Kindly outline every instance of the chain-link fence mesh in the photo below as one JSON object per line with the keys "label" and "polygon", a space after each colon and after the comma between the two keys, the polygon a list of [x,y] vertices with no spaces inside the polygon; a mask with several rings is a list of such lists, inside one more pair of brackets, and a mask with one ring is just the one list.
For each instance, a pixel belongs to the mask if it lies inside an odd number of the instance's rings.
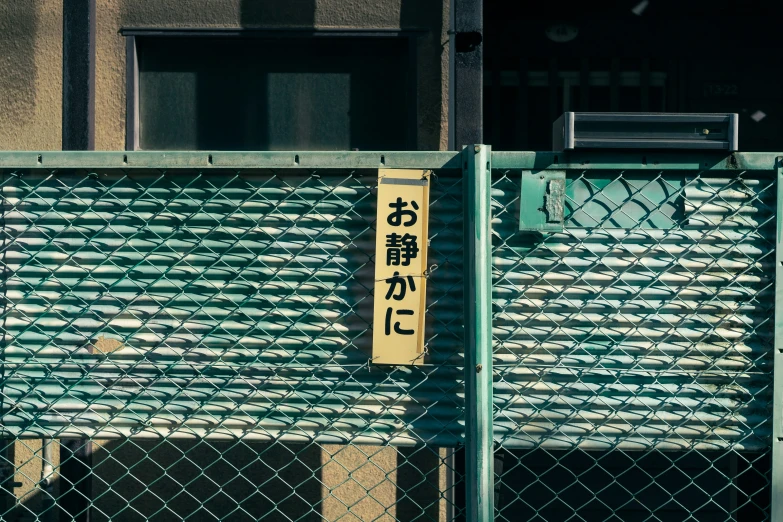
{"label": "chain-link fence mesh", "polygon": [[72,520],[90,514],[90,520],[445,520],[460,513],[454,503],[453,448],[462,443],[462,185],[459,171],[435,171],[431,196],[426,364],[414,367],[381,367],[368,364],[371,348],[377,170],[109,170],[8,170],[2,172],[2,312],[1,405],[4,452],[2,520]]}
{"label": "chain-link fence mesh", "polygon": [[[0,513],[3,520],[159,520],[446,520],[462,518],[463,346],[463,196],[462,172],[441,169],[432,177],[426,357],[423,367],[370,366],[376,170],[151,169],[75,170],[2,170],[2,305]],[[520,171],[493,171],[495,428],[496,512],[498,520],[763,520],[769,513],[775,178],[766,172],[643,171],[568,170],[565,228],[562,233],[519,232]]]}
{"label": "chain-link fence mesh", "polygon": [[727,171],[722,173],[657,171],[652,166],[644,171],[567,171],[565,231],[545,235],[518,231],[520,171],[493,172],[495,433],[500,446],[496,456],[496,518],[509,521],[620,520],[765,520],[769,514],[775,235],[775,184],[772,172]]}

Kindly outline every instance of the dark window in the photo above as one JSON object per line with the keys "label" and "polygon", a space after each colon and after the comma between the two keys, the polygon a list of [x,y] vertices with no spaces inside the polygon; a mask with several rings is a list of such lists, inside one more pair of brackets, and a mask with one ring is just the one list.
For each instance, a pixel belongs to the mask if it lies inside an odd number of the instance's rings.
{"label": "dark window", "polygon": [[408,113],[417,106],[412,98],[408,42],[407,38],[288,38],[144,37],[136,39],[139,65],[139,147],[149,150],[402,150],[415,144]]}

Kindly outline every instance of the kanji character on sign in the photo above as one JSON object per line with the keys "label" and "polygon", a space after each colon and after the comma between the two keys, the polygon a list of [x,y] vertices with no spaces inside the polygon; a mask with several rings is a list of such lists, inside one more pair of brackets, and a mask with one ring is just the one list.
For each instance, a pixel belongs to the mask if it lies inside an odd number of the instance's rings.
{"label": "kanji character on sign", "polygon": [[[397,271],[395,271],[393,277],[386,279],[386,281],[389,285],[389,288],[384,299],[388,300],[392,298],[395,300],[400,301],[404,299],[406,295],[408,286],[412,293],[416,291],[414,280],[412,276],[401,277]],[[398,286],[400,287],[399,293],[395,294],[395,292]]]}
{"label": "kanji character on sign", "polygon": [[[392,325],[391,326],[393,308],[389,307],[386,312],[385,325],[385,335],[387,336],[391,335]],[[401,324],[399,321],[394,323],[393,329],[396,334],[403,335],[414,335],[416,330],[410,329],[405,329],[401,328]],[[414,315],[414,310],[405,309],[395,311],[397,315],[406,316],[410,316]]]}
{"label": "kanji character on sign", "polygon": [[[408,202],[403,202],[402,197],[397,197],[396,202],[389,203],[390,208],[394,209],[394,212],[388,215],[387,220],[388,224],[392,226],[401,226],[409,227],[413,225],[417,222],[417,215],[415,211],[419,209],[418,205],[415,201],[411,201],[410,204],[414,210],[404,209],[408,206]],[[409,219],[403,223],[403,217],[408,217]]]}
{"label": "kanji character on sign", "polygon": [[387,249],[386,266],[409,266],[411,260],[418,256],[419,248],[417,242],[417,236],[408,234],[401,235],[396,233],[386,234],[386,247]]}

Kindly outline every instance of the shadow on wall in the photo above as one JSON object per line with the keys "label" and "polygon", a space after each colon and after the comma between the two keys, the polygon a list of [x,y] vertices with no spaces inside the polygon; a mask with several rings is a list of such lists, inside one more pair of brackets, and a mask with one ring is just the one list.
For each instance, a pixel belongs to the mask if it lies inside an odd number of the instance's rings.
{"label": "shadow on wall", "polygon": [[257,27],[274,27],[278,26],[312,28],[315,22],[316,0],[241,0],[240,7],[240,23],[242,27],[250,28]]}
{"label": "shadow on wall", "polygon": [[[435,150],[445,146],[446,108],[442,90],[446,61],[442,3],[431,0],[419,6],[408,0],[401,1],[390,17],[366,21],[375,28],[408,30],[410,38],[331,38],[327,39],[289,38],[280,30],[280,38],[174,38],[141,37],[138,41],[140,72],[141,149],[154,150],[353,150]],[[239,22],[243,28],[290,29],[313,29],[316,5],[313,0],[303,0],[272,6],[269,1],[240,1]],[[344,17],[365,18],[366,12],[347,13]]]}
{"label": "shadow on wall", "polygon": [[[448,49],[448,40],[441,41],[444,2],[440,0],[400,0],[400,30],[425,30],[417,39],[416,51],[411,66],[416,76],[416,131],[418,150],[437,150],[446,146],[445,135],[436,122],[448,121],[448,114],[441,86],[444,78],[443,57],[444,49]],[[398,448],[397,466],[397,519],[402,520],[442,520],[448,510],[444,505],[451,502],[452,491],[441,491],[441,482],[451,471],[436,447],[425,448]],[[435,338],[448,339],[449,335],[432,336],[428,333],[429,349],[440,353],[444,360],[453,352],[459,351],[460,339],[455,338],[452,342],[438,343]],[[443,293],[445,288],[436,279],[431,280],[428,292],[428,309],[436,308],[442,310],[432,301],[451,302]],[[430,261],[438,259],[444,274],[451,266],[461,266],[461,253],[454,259],[430,246]],[[414,405],[426,405],[431,399],[425,391],[426,386],[414,386],[411,392],[411,398]],[[411,415],[414,431],[420,423],[425,433],[429,419],[415,412],[415,406]],[[451,373],[450,364],[444,364],[437,372]],[[461,374],[457,374],[453,383],[455,390],[458,386]],[[435,223],[431,222],[430,235],[434,232]],[[440,205],[436,203],[433,211],[438,212]],[[445,383],[446,377],[440,377]],[[451,478],[446,483],[454,482]]]}
{"label": "shadow on wall", "polygon": [[[136,42],[139,54],[140,146],[146,150],[400,150],[416,148],[412,94],[414,83],[407,38],[298,38],[280,31],[263,37],[229,38],[196,36],[187,38],[141,36]],[[267,17],[263,4],[242,2],[240,16],[243,27],[282,28],[281,19],[292,7],[286,4],[283,14],[270,9]],[[313,28],[314,8],[312,3],[297,2],[299,9],[285,28]],[[383,114],[383,125],[378,124]]]}
{"label": "shadow on wall", "polygon": [[96,449],[93,462],[95,506],[90,520],[163,520],[184,519],[211,520],[216,519],[235,520],[286,519],[308,521],[321,520],[318,509],[321,498],[321,485],[319,481],[320,451],[316,445],[274,444],[235,442],[172,441],[108,441]]}
{"label": "shadow on wall", "polygon": [[318,479],[322,459],[317,445],[273,444],[235,441],[229,442],[182,440],[129,440],[95,441],[91,470],[79,480],[92,483],[92,495],[84,505],[67,504],[62,500],[77,487],[66,478],[58,476],[61,466],[54,467],[49,488],[36,484],[41,472],[41,456],[36,453],[25,465],[40,466],[31,473],[19,465],[15,470],[14,480],[30,479],[37,481],[20,496],[0,495],[0,520],[7,522],[24,522],[35,520],[46,522],[62,522],[85,519],[86,509],[92,522],[106,520],[119,521],[216,520],[235,520],[288,519],[306,522],[320,520],[321,485]]}
{"label": "shadow on wall", "polygon": [[35,93],[36,66],[34,53],[37,22],[35,0],[15,0],[1,3],[0,8],[0,111],[4,120],[29,120],[35,105]]}
{"label": "shadow on wall", "polygon": [[[287,0],[283,2],[276,0],[240,0],[240,25],[244,28],[297,27],[305,29],[313,28],[315,24],[315,18],[316,0]],[[258,82],[256,95],[248,98],[255,107],[248,107],[244,108],[250,113],[256,113],[258,117],[254,119],[257,125],[268,117],[263,106],[269,95],[266,82]],[[209,79],[206,85],[202,79],[199,91],[209,92]],[[263,133],[263,129],[253,129],[257,133]],[[200,103],[206,96],[199,96]]]}
{"label": "shadow on wall", "polygon": [[413,66],[417,79],[416,118],[418,150],[434,150],[445,149],[448,144],[446,137],[447,132],[441,132],[441,128],[447,123],[449,118],[447,104],[443,94],[443,81],[448,69],[448,62],[443,62],[443,53],[448,50],[449,42],[446,36],[442,41],[444,6],[447,2],[440,0],[400,0],[400,29],[405,30],[427,29],[418,37],[417,52]]}

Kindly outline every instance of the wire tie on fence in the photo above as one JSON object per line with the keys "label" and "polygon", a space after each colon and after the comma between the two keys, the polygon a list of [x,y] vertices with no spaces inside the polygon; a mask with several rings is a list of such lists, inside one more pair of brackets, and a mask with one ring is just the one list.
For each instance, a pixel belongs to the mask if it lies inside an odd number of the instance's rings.
{"label": "wire tie on fence", "polygon": [[426,270],[425,270],[424,274],[423,274],[425,278],[429,278],[431,274],[435,272],[439,267],[437,264],[433,264]]}

